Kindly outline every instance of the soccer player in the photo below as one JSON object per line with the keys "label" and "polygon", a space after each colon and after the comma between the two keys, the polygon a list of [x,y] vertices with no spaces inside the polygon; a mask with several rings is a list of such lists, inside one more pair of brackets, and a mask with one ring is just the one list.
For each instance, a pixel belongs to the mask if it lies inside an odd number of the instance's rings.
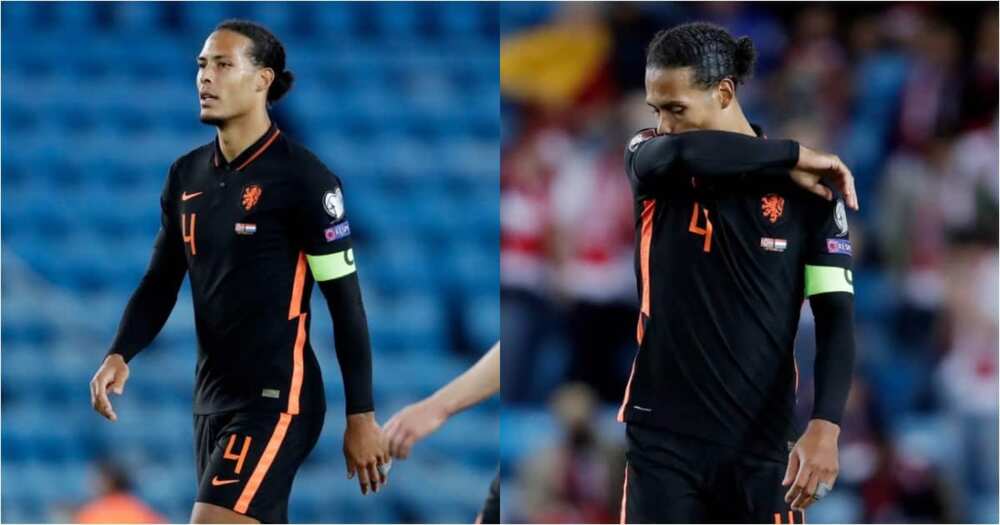
{"label": "soccer player", "polygon": [[128,362],[154,339],[170,315],[186,272],[190,277],[198,342],[194,419],[198,491],[190,520],[201,523],[287,522],[287,504],[294,475],[319,438],[325,415],[325,395],[320,370],[309,340],[310,298],[314,280],[325,298],[335,326],[335,347],[345,389],[347,421],[343,444],[349,479],[357,475],[363,495],[385,483],[384,467],[389,461],[374,414],[369,338],[340,182],[315,155],[283,134],[268,115],[268,107],[288,92],[294,79],[286,67],[284,46],[268,30],[250,21],[229,20],[211,32],[197,58],[197,88],[202,122],[216,127],[216,140],[179,157],[171,166],[160,200],[162,219],[149,267],[128,303],[112,346],[90,384],[93,408],[113,422],[117,419],[107,392],[122,394],[129,372]]}
{"label": "soccer player", "polygon": [[[831,490],[838,472],[838,426],[849,389],[854,353],[851,251],[845,205],[858,209],[851,173],[837,157],[808,149],[790,140],[770,140],[744,116],[737,95],[738,85],[750,75],[755,55],[749,38],[735,39],[719,26],[695,22],[659,32],[648,47],[645,75],[646,99],[658,119],[658,128],[641,131],[628,144],[625,154],[626,171],[634,194],[637,232],[636,269],[641,305],[637,330],[639,346],[618,419],[627,422],[628,451],[620,521],[640,523],[758,522],[802,523],[802,510]],[[794,421],[798,373],[793,352],[801,305],[808,297],[816,322],[815,405],[808,425],[801,434]],[[844,198],[837,197],[820,179],[830,181]]]}
{"label": "soccer player", "polygon": [[[500,388],[500,344],[499,342],[471,368],[427,398],[406,407],[392,417],[385,425],[385,435],[391,456],[402,459],[407,458],[413,445],[419,440],[434,432],[450,417],[498,392]],[[487,499],[475,523],[499,523],[500,515],[499,472],[491,484]]]}

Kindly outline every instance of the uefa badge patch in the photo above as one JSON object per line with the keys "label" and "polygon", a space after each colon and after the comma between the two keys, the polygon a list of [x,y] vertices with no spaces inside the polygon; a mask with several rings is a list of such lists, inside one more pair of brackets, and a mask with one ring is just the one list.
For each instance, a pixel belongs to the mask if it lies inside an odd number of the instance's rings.
{"label": "uefa badge patch", "polygon": [[828,253],[833,254],[839,254],[851,256],[852,254],[852,246],[850,241],[846,239],[826,239]]}
{"label": "uefa badge patch", "polygon": [[651,127],[638,132],[629,142],[628,147],[629,152],[635,152],[640,144],[657,136],[657,131]]}
{"label": "uefa badge patch", "polygon": [[324,230],[324,235],[327,242],[332,242],[350,236],[351,233],[349,223],[346,221],[332,226]]}
{"label": "uefa badge patch", "polygon": [[342,194],[340,188],[337,188],[326,192],[323,197],[323,205],[326,212],[329,215],[336,221],[344,217],[344,206]]}
{"label": "uefa badge patch", "polygon": [[847,219],[845,206],[843,200],[838,199],[835,208],[834,218],[838,231],[837,236],[840,237],[847,235],[849,229]]}

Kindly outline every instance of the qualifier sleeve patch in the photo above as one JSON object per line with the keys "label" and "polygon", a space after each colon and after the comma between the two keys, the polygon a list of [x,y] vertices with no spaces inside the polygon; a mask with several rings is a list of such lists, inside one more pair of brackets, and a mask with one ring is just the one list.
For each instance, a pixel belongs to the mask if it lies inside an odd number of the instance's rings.
{"label": "qualifier sleeve patch", "polygon": [[839,267],[806,265],[805,270],[805,296],[808,297],[819,294],[834,292],[844,292],[853,293],[853,276],[851,270]]}
{"label": "qualifier sleeve patch", "polygon": [[314,256],[309,254],[306,257],[314,278],[318,282],[327,281],[340,278],[348,275],[356,271],[352,248],[347,250],[325,255]]}

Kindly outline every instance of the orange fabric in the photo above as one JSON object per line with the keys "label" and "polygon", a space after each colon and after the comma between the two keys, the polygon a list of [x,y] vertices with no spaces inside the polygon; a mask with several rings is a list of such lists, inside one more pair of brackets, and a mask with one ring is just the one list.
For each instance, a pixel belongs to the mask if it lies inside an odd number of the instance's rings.
{"label": "orange fabric", "polygon": [[291,298],[288,320],[293,320],[301,313],[301,307],[302,297],[307,266],[306,260],[304,252],[300,251],[298,257]]}
{"label": "orange fabric", "polygon": [[306,324],[307,313],[302,313],[299,317],[298,329],[293,351],[293,367],[287,412],[293,415],[298,415],[300,407],[300,393],[303,381],[304,362],[303,357],[304,345],[307,339]]}
{"label": "orange fabric", "polygon": [[630,391],[634,376],[637,358],[637,355],[633,361],[633,362],[629,378],[623,400],[617,415],[617,422],[624,422],[624,412],[630,396]]}
{"label": "orange fabric", "polygon": [[642,294],[640,314],[637,329],[637,338],[640,345],[641,345],[644,334],[643,314],[648,318],[650,315],[650,287],[649,283],[650,275],[650,254],[653,225],[653,220],[655,213],[656,201],[652,199],[644,200],[644,207],[641,216],[640,265],[640,270],[642,282]]}
{"label": "orange fabric", "polygon": [[260,459],[234,507],[235,511],[242,514],[246,513],[252,500],[255,495],[274,460],[286,435],[290,423],[293,416],[287,413],[281,413],[277,424]]}
{"label": "orange fabric", "polygon": [[788,511],[789,523],[789,524],[793,524],[795,523],[794,518],[794,511],[790,511],[792,510]]}
{"label": "orange fabric", "polygon": [[196,255],[195,235],[196,213],[191,214],[190,231],[190,235],[187,233],[186,214],[182,214],[182,232],[183,242],[190,244],[191,250],[191,256]]}
{"label": "orange fabric", "polygon": [[623,492],[621,504],[620,517],[620,525],[626,525],[626,509],[627,499],[628,477],[628,463],[626,462],[624,481],[623,488]]}
{"label": "orange fabric", "polygon": [[[653,199],[643,200],[643,210],[641,214],[640,263],[640,276],[642,283],[642,291],[641,306],[637,326],[637,340],[640,348],[643,340],[645,328],[644,320],[649,318],[650,314],[650,254],[653,229],[653,221],[657,202]],[[617,416],[619,422],[624,422],[624,411],[629,399],[631,386],[634,376],[637,358],[637,354],[633,362],[623,401]]]}
{"label": "orange fabric", "polygon": [[73,521],[79,523],[166,523],[167,519],[157,513],[144,503],[134,496],[123,493],[117,493],[102,497],[82,507],[73,517]]}
{"label": "orange fabric", "polygon": [[280,134],[280,130],[276,130],[272,137],[261,146],[259,150],[256,152],[241,165],[237,168],[237,172],[243,169],[262,154],[276,139]]}
{"label": "orange fabric", "polygon": [[237,436],[234,432],[231,436],[224,454],[224,459],[235,460],[237,463],[235,467],[235,473],[240,474],[245,459],[248,452],[251,441],[252,441],[251,436],[246,436],[241,451],[237,454],[233,453],[232,449]]}
{"label": "orange fabric", "polygon": [[[689,227],[689,232],[705,236],[705,239],[703,245],[703,251],[707,253],[711,251],[711,243],[713,228],[713,226],[708,216],[708,210],[700,207],[699,203],[696,202],[693,210]],[[702,211],[705,218],[706,224],[705,228],[698,227],[697,223],[699,219],[699,209]]]}
{"label": "orange fabric", "polygon": [[781,514],[779,513],[774,513],[774,521],[775,525],[779,525],[782,523],[781,520]]}

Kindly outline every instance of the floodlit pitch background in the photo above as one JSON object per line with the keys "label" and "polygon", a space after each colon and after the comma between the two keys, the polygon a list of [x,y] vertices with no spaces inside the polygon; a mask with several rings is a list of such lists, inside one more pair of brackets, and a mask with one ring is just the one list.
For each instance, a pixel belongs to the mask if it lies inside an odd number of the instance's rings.
{"label": "floodlit pitch background", "polygon": [[[809,522],[997,522],[998,467],[998,267],[997,8],[995,4],[788,4],[659,2],[646,4],[505,4],[501,5],[502,165],[501,186],[503,389],[502,456],[504,521],[520,522],[618,522],[623,478],[624,427],[614,421],[635,352],[636,294],[633,265],[634,217],[622,163],[623,146],[636,130],[656,125],[643,94],[645,47],[657,30],[688,21],[710,20],[753,39],[759,55],[755,75],[738,93],[746,114],[775,137],[789,137],[841,156],[856,175],[862,212],[848,214],[855,253],[857,367],[840,441],[840,474],[835,492],[806,512]],[[812,405],[813,320],[805,306],[796,345],[801,377],[799,409],[804,422]]]}
{"label": "floodlit pitch background", "polygon": [[[6,522],[67,522],[79,506],[95,497],[93,465],[106,458],[120,463],[134,480],[136,494],[171,522],[187,522],[195,494],[191,405],[196,345],[189,285],[185,284],[171,319],[153,345],[133,361],[125,396],[112,398],[120,420],[111,425],[90,409],[88,384],[111,341],[126,301],[145,269],[159,222],[159,192],[171,161],[214,137],[214,129],[198,123],[195,57],[215,24],[229,17],[245,17],[269,26],[284,43],[297,84],[272,112],[281,129],[316,153],[342,179],[373,343],[377,416],[381,423],[401,407],[428,394],[472,364],[499,337],[498,200],[499,161],[498,6],[473,4],[88,3],[3,3],[2,8],[2,295],[2,520]],[[326,306],[315,292],[312,340],[325,376],[329,408],[321,440],[296,479],[290,503],[290,520],[312,522],[471,522],[484,499],[498,462],[499,402],[494,400],[454,418],[436,435],[416,447],[411,460],[395,462],[386,491],[362,498],[356,480],[346,480],[342,453],[343,397]]]}

